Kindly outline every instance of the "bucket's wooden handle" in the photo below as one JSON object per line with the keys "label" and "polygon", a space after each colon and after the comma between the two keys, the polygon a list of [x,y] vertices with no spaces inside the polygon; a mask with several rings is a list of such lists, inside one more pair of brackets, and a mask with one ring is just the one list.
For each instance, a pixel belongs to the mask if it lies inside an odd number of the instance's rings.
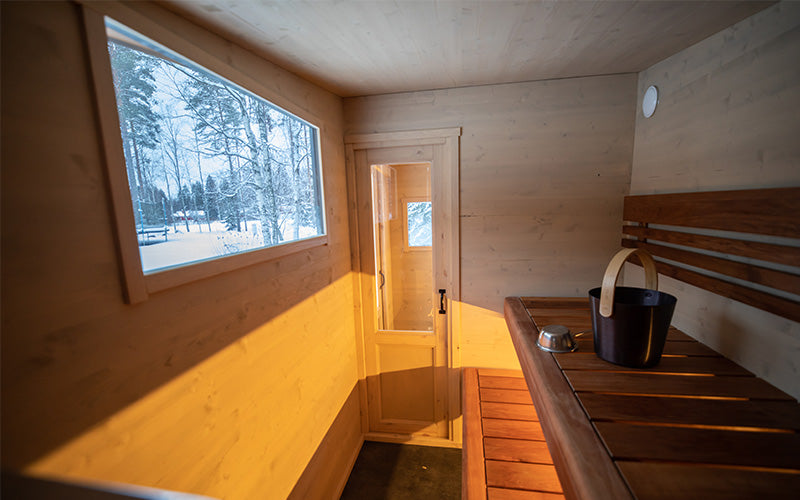
{"label": "bucket's wooden handle", "polygon": [[599,309],[601,316],[606,317],[610,317],[613,312],[614,292],[621,268],[627,259],[633,254],[637,254],[643,265],[645,273],[645,288],[657,290],[658,286],[658,276],[655,262],[650,254],[646,250],[639,248],[626,248],[619,251],[611,260],[607,268],[603,279],[601,293]]}

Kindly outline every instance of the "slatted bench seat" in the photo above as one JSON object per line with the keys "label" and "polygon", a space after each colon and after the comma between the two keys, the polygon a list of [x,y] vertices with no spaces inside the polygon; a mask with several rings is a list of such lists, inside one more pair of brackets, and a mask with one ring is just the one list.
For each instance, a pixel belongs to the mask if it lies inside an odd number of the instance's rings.
{"label": "slatted bench seat", "polygon": [[521,371],[467,368],[463,372],[463,417],[464,432],[462,498],[472,500],[555,500],[564,498],[529,392]]}
{"label": "slatted bench seat", "polygon": [[567,499],[633,499],[644,500],[740,498],[795,499],[800,491],[800,408],[795,399],[676,329],[671,327],[660,364],[650,369],[634,369],[608,363],[594,355],[592,337],[580,337],[578,352],[554,354],[536,348],[537,325],[562,324],[576,332],[591,326],[588,299],[576,298],[530,298],[510,297],[506,299],[507,322]]}
{"label": "slatted bench seat", "polygon": [[[800,493],[800,406],[794,398],[672,326],[659,364],[649,369],[632,369],[609,363],[595,356],[591,335],[579,338],[579,352],[554,354],[536,348],[539,327],[560,323],[575,332],[591,328],[588,298],[507,297],[504,315],[566,498],[571,499],[704,500],[723,499],[796,499]],[[769,189],[629,196],[624,199],[622,247],[645,248],[656,258],[658,273],[727,298],[733,308],[739,302],[797,322],[800,316],[800,188]]]}

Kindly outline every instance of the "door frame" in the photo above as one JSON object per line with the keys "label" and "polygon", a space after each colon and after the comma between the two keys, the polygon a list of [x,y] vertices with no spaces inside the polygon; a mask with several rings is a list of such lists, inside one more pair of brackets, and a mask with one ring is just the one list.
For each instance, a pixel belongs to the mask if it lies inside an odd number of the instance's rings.
{"label": "door frame", "polygon": [[[359,396],[361,404],[361,419],[362,435],[374,440],[460,447],[462,439],[461,412],[461,354],[460,345],[461,331],[460,288],[460,220],[459,177],[459,145],[461,127],[350,135],[345,137],[345,154],[347,179],[351,253],[351,264],[354,280],[356,337]],[[372,286],[375,277],[362,275],[361,248],[363,244],[359,236],[359,203],[357,188],[356,155],[365,154],[367,150],[397,147],[412,147],[432,145],[433,153],[431,160],[431,196],[435,206],[443,207],[445,217],[444,230],[432,236],[442,243],[434,253],[434,270],[439,266],[444,270],[448,318],[445,335],[447,362],[447,415],[449,430],[447,440],[421,437],[411,437],[401,435],[370,433],[369,426],[364,321],[364,315],[373,313],[372,303],[365,303],[365,287]],[[408,163],[427,161],[409,158]]]}

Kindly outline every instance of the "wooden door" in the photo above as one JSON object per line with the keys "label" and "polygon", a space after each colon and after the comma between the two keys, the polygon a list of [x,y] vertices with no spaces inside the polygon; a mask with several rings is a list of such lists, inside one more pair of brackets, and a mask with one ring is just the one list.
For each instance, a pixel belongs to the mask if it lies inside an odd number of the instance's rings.
{"label": "wooden door", "polygon": [[356,199],[355,225],[362,300],[363,362],[367,437],[402,440],[441,440],[460,441],[460,434],[454,423],[458,416],[459,394],[455,367],[452,308],[458,292],[457,275],[452,257],[458,241],[457,226],[453,235],[452,183],[441,166],[447,159],[445,144],[391,145],[384,143],[348,148],[351,164],[351,196]]}

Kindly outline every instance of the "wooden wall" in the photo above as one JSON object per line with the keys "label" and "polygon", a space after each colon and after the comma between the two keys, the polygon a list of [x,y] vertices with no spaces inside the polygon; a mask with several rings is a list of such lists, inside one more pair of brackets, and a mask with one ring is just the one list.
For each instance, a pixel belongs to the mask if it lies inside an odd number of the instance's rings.
{"label": "wooden wall", "polygon": [[[114,234],[79,6],[65,2],[2,2],[2,466],[14,470],[117,481],[234,499],[279,499],[288,496],[330,428],[338,438],[335,451],[329,445],[311,464],[325,471],[324,484],[341,484],[360,446],[353,294],[346,207],[343,139],[340,99],[148,3],[103,6],[177,38],[191,40],[188,51],[203,55],[217,67],[234,69],[245,85],[256,81],[283,105],[320,126],[329,244],[152,295],[146,302],[131,307],[123,302]],[[303,498],[317,498],[321,492],[303,483]],[[335,458],[320,466],[325,456]]]}
{"label": "wooden wall", "polygon": [[599,285],[607,261],[619,245],[622,200],[629,187],[634,121],[636,76],[632,74],[474,87],[344,99],[346,134],[426,129],[463,126],[460,146],[462,333],[462,366],[515,367],[519,366],[502,314],[503,298],[510,295],[556,295],[585,296],[590,287]]}
{"label": "wooden wall", "polygon": [[434,317],[432,289],[433,285],[433,255],[430,247],[417,247],[410,250],[407,245],[408,235],[406,204],[409,201],[430,201],[430,164],[425,163],[400,165],[394,167],[397,174],[396,207],[396,216],[389,223],[391,234],[392,290],[394,322],[394,329],[433,331]]}
{"label": "wooden wall", "polygon": [[[800,44],[800,4],[783,1],[641,72],[638,79],[639,109],[636,116],[635,142],[630,194],[641,194],[789,186],[800,186]],[[674,323],[680,328],[796,397],[800,396],[800,324],[665,278],[661,287],[679,298]],[[641,95],[651,83],[659,88],[660,101],[654,115],[646,120],[641,114]],[[642,278],[629,274],[628,281],[633,282]]]}

